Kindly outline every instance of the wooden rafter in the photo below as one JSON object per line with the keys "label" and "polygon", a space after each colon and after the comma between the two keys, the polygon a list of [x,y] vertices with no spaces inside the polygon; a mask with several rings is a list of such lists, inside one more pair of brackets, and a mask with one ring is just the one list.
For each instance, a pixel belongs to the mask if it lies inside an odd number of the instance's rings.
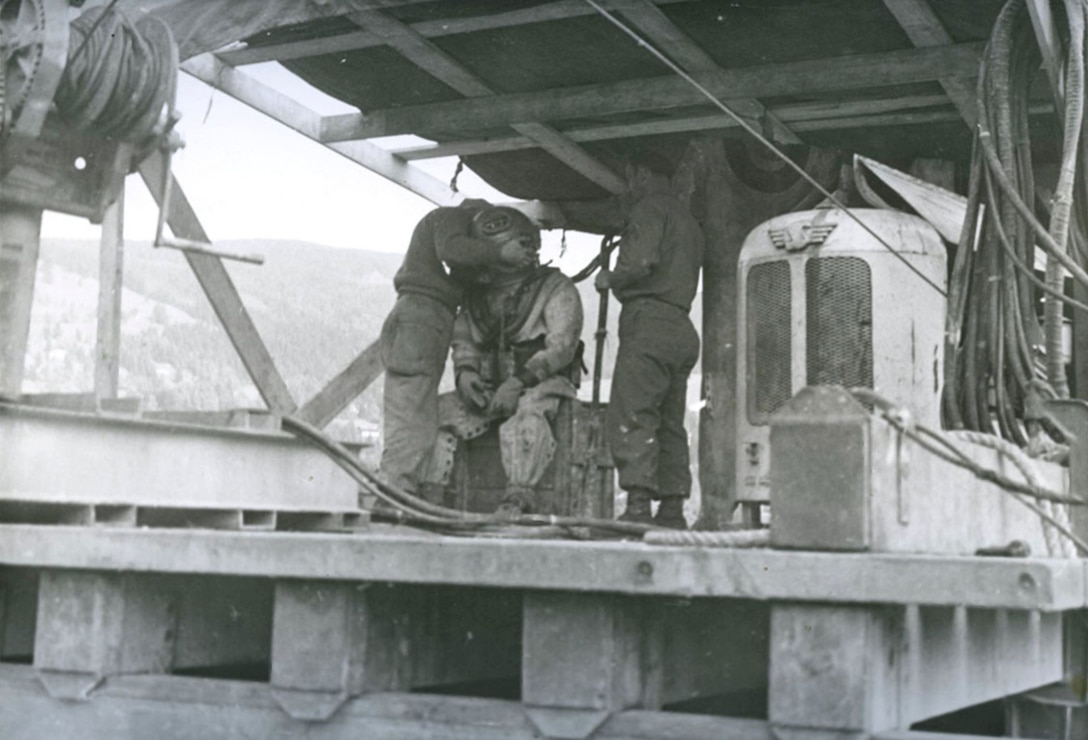
{"label": "wooden rafter", "polygon": [[[851,126],[845,124],[854,118],[864,121],[877,114],[899,113],[929,108],[947,107],[948,101],[946,95],[925,95],[899,98],[868,99],[787,105],[774,108],[772,114],[795,129],[820,130]],[[573,141],[583,142],[734,128],[739,126],[733,119],[723,114],[710,114],[605,126],[596,126],[565,130],[563,134]],[[394,149],[392,153],[408,161],[441,157],[491,153],[529,148],[536,145],[526,137],[514,137],[456,141]],[[948,117],[946,111],[933,110],[928,113],[945,121]]]}
{"label": "wooden rafter", "polygon": [[[408,28],[424,38],[434,38],[594,15],[596,11],[582,0],[559,0],[531,7],[480,16],[428,20],[411,24]],[[385,43],[384,39],[368,31],[360,30],[326,37],[252,47],[224,49],[216,54],[221,60],[235,66],[272,61],[280,61],[336,53],[344,53],[378,46]],[[615,9],[624,0],[605,0],[600,4],[609,9]],[[667,5],[691,0],[653,0],[658,5]]]}
{"label": "wooden rafter", "polygon": [[[926,0],[883,0],[884,4],[896,19],[912,43],[917,47],[932,47],[951,46],[954,42]],[[938,81],[969,127],[973,129],[977,121],[977,111],[974,80],[977,75],[973,74],[968,76],[942,76]]]}
{"label": "wooden rafter", "polygon": [[[321,143],[322,116],[289,97],[256,80],[251,76],[220,61],[209,53],[186,61],[182,66],[183,71],[267,115],[309,138]],[[375,145],[364,141],[324,143],[329,149],[438,205],[454,205],[464,198],[446,184]]]}
{"label": "wooden rafter", "polygon": [[[430,131],[470,131],[522,123],[605,116],[625,112],[656,110],[705,104],[705,97],[683,80],[675,76],[490,96],[485,101],[472,99],[425,104],[361,113],[324,117],[321,140],[332,142],[408,133],[425,134]],[[726,70],[706,87],[722,99],[797,95],[914,83],[975,74],[982,44],[972,43],[830,58]]]}
{"label": "wooden rafter", "polygon": [[[721,77],[723,70],[708,53],[671,21],[660,8],[648,0],[629,0],[620,5],[622,14],[637,30],[688,73],[699,73],[711,79]],[[749,111],[750,123],[758,130],[767,129],[773,139],[782,143],[801,143],[797,135],[755,98],[724,101],[734,112]]]}
{"label": "wooden rafter", "polygon": [[[494,91],[461,64],[407,26],[377,11],[366,11],[350,15],[352,20],[383,39],[386,44],[427,72],[469,99],[480,98],[491,100]],[[531,121],[513,122],[514,129],[565,164],[610,192],[619,193],[625,189],[624,179],[583,149],[549,126]]]}

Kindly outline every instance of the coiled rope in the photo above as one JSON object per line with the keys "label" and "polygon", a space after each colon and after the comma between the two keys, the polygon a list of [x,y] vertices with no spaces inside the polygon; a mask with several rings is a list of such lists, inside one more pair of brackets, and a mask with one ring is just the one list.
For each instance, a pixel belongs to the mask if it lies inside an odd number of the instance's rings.
{"label": "coiled rope", "polygon": [[[1017,446],[996,436],[972,431],[953,431],[945,434],[954,439],[961,439],[976,445],[995,450],[1011,462],[1031,486],[1042,488],[1043,483],[1031,459]],[[1076,551],[1072,541],[1061,536],[1059,526],[1069,529],[1071,525],[1068,506],[1041,499],[1036,502],[1039,509],[1048,516],[1041,518],[1044,537],[1047,545],[1048,554],[1055,557],[1076,558]]]}

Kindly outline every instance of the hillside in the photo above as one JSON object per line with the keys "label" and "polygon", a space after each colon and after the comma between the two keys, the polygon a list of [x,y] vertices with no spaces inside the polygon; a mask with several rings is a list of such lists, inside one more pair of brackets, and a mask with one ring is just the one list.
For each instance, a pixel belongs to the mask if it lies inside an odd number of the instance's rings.
{"label": "hillside", "polygon": [[[327,247],[302,242],[267,240],[221,241],[217,247],[234,252],[263,254],[266,264],[225,263],[293,396],[301,402],[309,398],[379,335],[381,324],[396,298],[391,284],[402,255]],[[121,394],[140,397],[148,409],[218,409],[263,406],[180,252],[153,248],[144,242],[126,244],[122,318]],[[77,392],[92,390],[97,294],[97,243],[44,239],[39,266],[24,389],[28,392]],[[343,418],[376,422],[380,421],[380,380],[361,396]],[[598,302],[590,280],[579,286],[586,312],[587,363],[592,361]],[[618,305],[611,305],[604,377],[611,376]]]}
{"label": "hillside", "polygon": [[[250,241],[220,243],[222,249],[261,254],[267,259],[262,267],[229,261],[226,266],[294,397],[304,402],[379,334],[381,322],[394,301],[391,279],[400,261],[400,255],[336,249],[298,242]],[[131,243],[126,245],[122,320],[121,395],[141,397],[146,408],[213,409],[260,406],[261,402],[180,252]],[[55,240],[43,242],[33,311],[25,390],[30,391],[86,391],[92,389],[97,290],[97,247],[96,243]],[[360,398],[349,416],[377,421],[380,407],[380,386],[375,386]]]}

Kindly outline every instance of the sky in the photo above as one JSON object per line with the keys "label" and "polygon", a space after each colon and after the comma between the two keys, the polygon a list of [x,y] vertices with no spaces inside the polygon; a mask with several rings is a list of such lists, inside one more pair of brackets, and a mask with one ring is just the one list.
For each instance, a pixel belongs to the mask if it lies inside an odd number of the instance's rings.
{"label": "sky", "polygon": [[[179,73],[177,107],[182,115],[177,127],[186,145],[172,157],[175,175],[211,240],[270,238],[306,241],[335,247],[403,253],[417,220],[434,207],[430,202],[390,182],[186,74]],[[288,93],[318,113],[327,115],[355,110],[310,87],[278,65],[271,63],[244,68],[263,82]],[[139,176],[131,174],[126,181],[125,236],[128,241],[153,240],[158,210]],[[43,237],[98,239],[101,230],[84,219],[47,212],[43,222]],[[501,202],[510,200],[465,169],[458,179],[458,187],[465,195]],[[457,163],[455,157],[412,163],[446,183],[452,178]],[[545,256],[558,252],[560,232],[545,233]],[[570,241],[596,244],[597,237],[571,236]],[[596,247],[579,251],[578,260],[588,261]]]}

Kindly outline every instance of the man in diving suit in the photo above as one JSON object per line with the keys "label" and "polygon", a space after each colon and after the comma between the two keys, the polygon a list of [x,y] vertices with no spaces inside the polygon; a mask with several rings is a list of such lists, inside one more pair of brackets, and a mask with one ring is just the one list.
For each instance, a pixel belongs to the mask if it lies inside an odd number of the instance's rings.
{"label": "man in diving suit", "polygon": [[[500,453],[508,484],[498,514],[515,515],[550,508],[536,500],[536,488],[555,454],[555,441],[551,426],[561,398],[575,396],[575,389],[568,376],[578,350],[583,318],[580,297],[572,282],[558,270],[534,263],[526,265],[497,264],[480,274],[481,284],[470,290],[454,325],[452,345],[457,391],[439,398],[440,430],[432,458],[423,475],[427,485],[448,483],[458,440],[478,437],[494,423],[499,423]],[[495,207],[481,212],[474,217],[472,232],[476,237],[505,242],[514,235],[537,254],[540,244],[539,231],[525,215],[511,208]]]}
{"label": "man in diving suit", "polygon": [[415,227],[405,258],[394,279],[398,299],[382,327],[380,345],[385,374],[383,401],[383,446],[380,468],[392,484],[413,493],[433,498],[433,492],[418,490],[418,470],[434,446],[438,423],[437,391],[448,354],[455,315],[462,300],[465,286],[476,271],[498,263],[514,266],[537,264],[537,251],[515,239],[485,239],[471,234],[472,218],[491,205],[484,200],[467,200],[455,207],[442,207],[429,212]]}

